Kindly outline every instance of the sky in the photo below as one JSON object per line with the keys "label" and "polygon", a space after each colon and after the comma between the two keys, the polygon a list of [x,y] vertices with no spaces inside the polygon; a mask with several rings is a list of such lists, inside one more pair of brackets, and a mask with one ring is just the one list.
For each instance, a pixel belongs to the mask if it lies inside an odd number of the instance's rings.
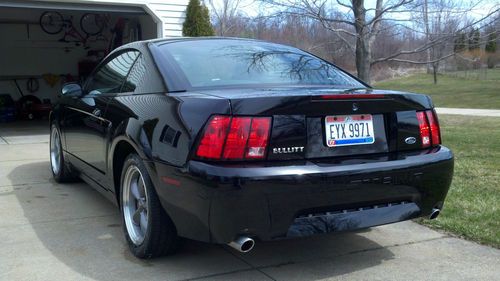
{"label": "sky", "polygon": [[[475,8],[468,14],[474,18],[479,19],[485,16],[495,9],[498,9],[500,6],[500,0],[456,0],[457,2],[462,3],[476,3]],[[256,0],[242,0],[240,7],[240,10],[245,14],[249,16],[255,16],[260,14],[264,14],[270,10],[265,8]],[[375,8],[376,0],[365,0],[365,5],[367,9]],[[352,13],[348,8],[336,5],[340,9],[338,10],[348,13]],[[401,18],[405,18],[409,17],[409,14],[401,13],[395,17]],[[221,3],[221,0],[214,0],[215,4]],[[351,0],[340,0],[343,2],[347,3]]]}

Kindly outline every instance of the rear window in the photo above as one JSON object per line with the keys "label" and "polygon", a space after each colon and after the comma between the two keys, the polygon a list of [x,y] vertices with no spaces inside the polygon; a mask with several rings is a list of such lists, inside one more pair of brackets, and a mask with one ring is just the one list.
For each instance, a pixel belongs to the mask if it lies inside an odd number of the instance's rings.
{"label": "rear window", "polygon": [[192,87],[228,86],[237,85],[325,85],[343,87],[365,87],[361,83],[331,64],[298,49],[276,44],[255,41],[233,40],[191,40],[189,41],[168,43],[160,46],[160,50],[169,54],[177,64],[186,77]]}

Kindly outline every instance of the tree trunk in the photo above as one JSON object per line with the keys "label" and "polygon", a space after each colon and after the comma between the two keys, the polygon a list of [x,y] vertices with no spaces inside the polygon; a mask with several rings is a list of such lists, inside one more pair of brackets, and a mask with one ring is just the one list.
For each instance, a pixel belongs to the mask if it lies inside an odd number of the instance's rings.
{"label": "tree trunk", "polygon": [[372,83],[371,82],[370,76],[371,74],[371,52],[367,43],[362,37],[359,37],[356,44],[356,61],[357,77],[361,80],[368,84]]}
{"label": "tree trunk", "polygon": [[[430,30],[428,16],[428,0],[424,0],[423,7],[423,19],[425,28],[425,32],[426,44],[429,44],[430,40]],[[426,54],[427,61],[431,61],[431,49],[427,47]],[[431,73],[431,65],[430,63],[426,65],[428,75],[429,74]]]}
{"label": "tree trunk", "polygon": [[439,63],[434,62],[436,63],[432,63],[432,68],[433,74],[434,84],[437,84],[438,81],[437,80],[438,64]]}
{"label": "tree trunk", "polygon": [[371,82],[370,76],[371,64],[371,52],[369,36],[367,28],[365,24],[366,22],[366,11],[364,5],[364,0],[352,0],[353,11],[355,18],[355,28],[357,36],[355,52],[356,54],[356,61],[357,77],[363,81],[368,84]]}

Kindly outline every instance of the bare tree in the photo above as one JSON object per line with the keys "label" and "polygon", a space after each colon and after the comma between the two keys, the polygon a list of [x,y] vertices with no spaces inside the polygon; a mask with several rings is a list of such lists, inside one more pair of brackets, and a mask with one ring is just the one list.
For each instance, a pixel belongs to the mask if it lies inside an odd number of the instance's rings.
{"label": "bare tree", "polygon": [[428,63],[427,68],[428,72],[433,74],[434,83],[437,84],[437,74],[441,60],[439,59],[444,57],[446,53],[451,54],[455,52],[454,45],[454,37],[460,26],[460,22],[463,22],[467,20],[462,14],[458,14],[455,12],[461,9],[460,3],[453,0],[420,0],[422,4],[422,21],[419,20],[418,14],[414,14],[415,18],[412,20],[418,25],[421,21],[423,24],[423,30],[425,33],[426,45],[430,47],[426,51],[426,59]]}
{"label": "bare tree", "polygon": [[[306,17],[320,22],[324,28],[330,31],[355,53],[356,68],[358,77],[367,83],[371,83],[371,70],[377,64],[384,62],[400,62],[418,64],[433,64],[453,55],[452,53],[446,53],[439,49],[431,49],[435,46],[445,46],[447,42],[453,38],[456,30],[442,30],[432,30],[432,26],[439,27],[442,22],[442,15],[447,12],[447,21],[450,21],[452,16],[461,18],[472,6],[459,5],[460,7],[437,5],[429,5],[426,0],[376,0],[375,7],[367,8],[364,0],[259,0],[280,10],[273,16],[286,14]],[[379,57],[374,57],[374,44],[378,36],[389,29],[395,29],[396,26],[400,30],[405,29],[410,30],[424,39],[416,46],[403,47],[389,54]],[[423,11],[426,23],[422,26],[412,25],[412,15],[419,11]],[[476,21],[467,21],[457,30],[462,30],[481,22],[484,18]],[[417,60],[408,58],[409,55],[427,53],[427,58]],[[496,11],[492,11],[485,18],[491,16]],[[431,20],[439,19],[431,24]]]}
{"label": "bare tree", "polygon": [[242,3],[242,0],[208,0],[212,13],[215,18],[215,27],[217,35],[222,36],[226,36],[229,31],[234,27],[234,19],[237,15],[240,7]]}

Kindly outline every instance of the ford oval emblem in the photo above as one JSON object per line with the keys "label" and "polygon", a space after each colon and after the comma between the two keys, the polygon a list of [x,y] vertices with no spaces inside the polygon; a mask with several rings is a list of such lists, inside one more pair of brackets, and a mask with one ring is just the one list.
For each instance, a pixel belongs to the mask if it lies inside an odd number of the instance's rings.
{"label": "ford oval emblem", "polygon": [[416,143],[416,138],[414,137],[408,137],[405,139],[405,143],[411,145]]}

